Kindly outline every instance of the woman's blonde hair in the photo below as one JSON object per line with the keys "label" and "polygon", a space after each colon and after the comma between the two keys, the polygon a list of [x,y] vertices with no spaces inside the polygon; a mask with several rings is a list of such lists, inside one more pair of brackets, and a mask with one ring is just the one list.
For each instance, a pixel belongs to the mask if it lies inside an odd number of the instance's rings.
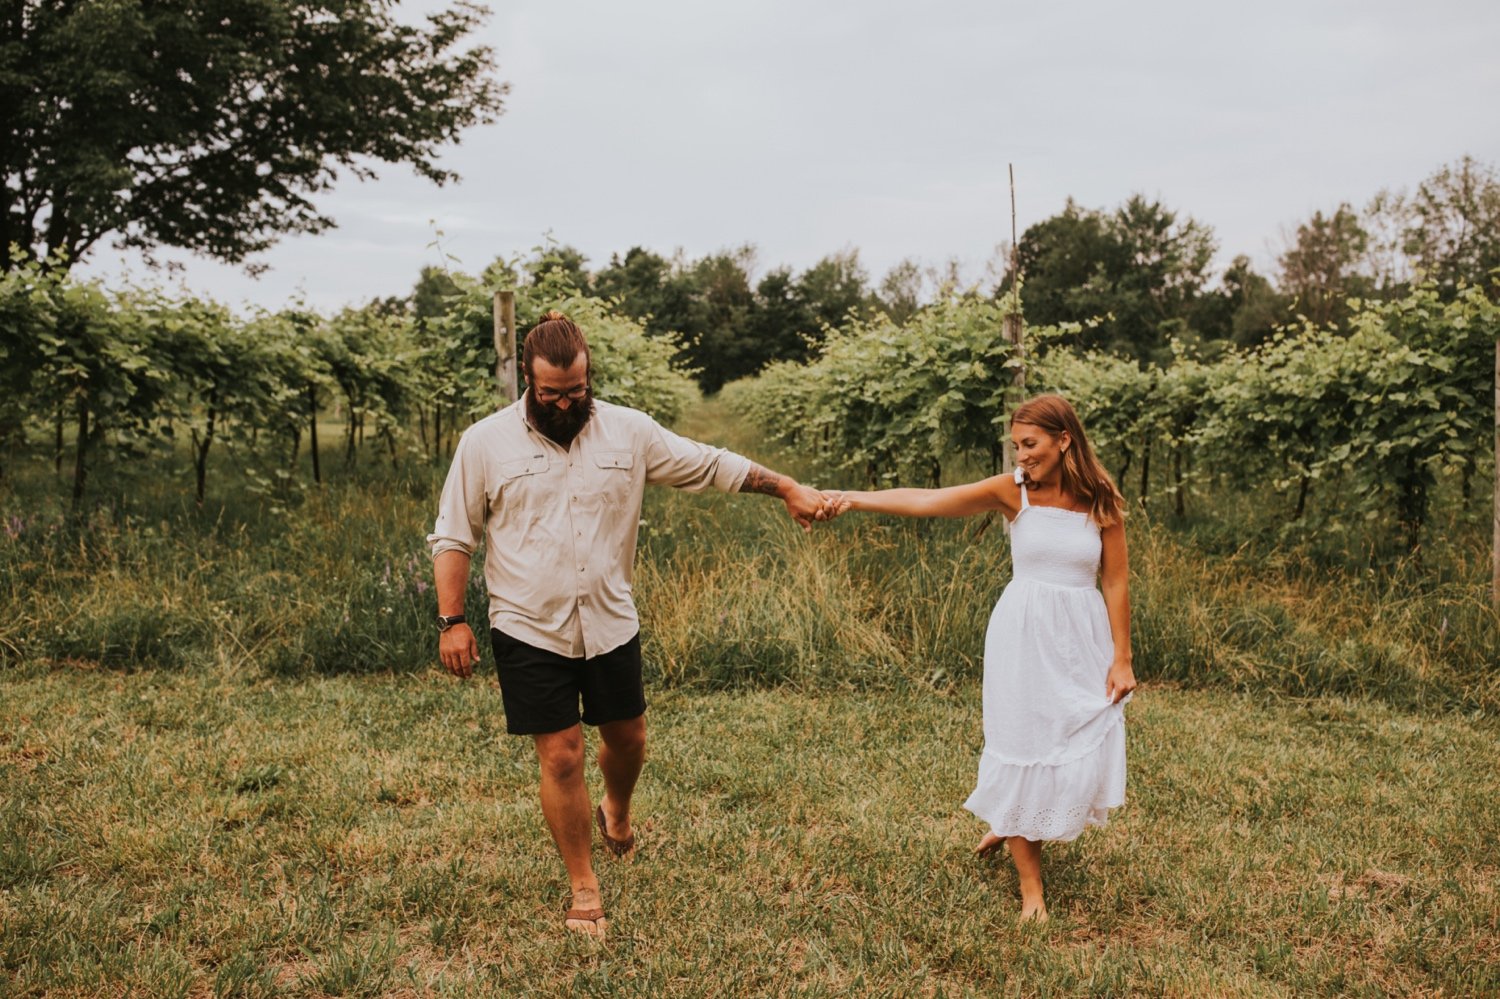
{"label": "woman's blonde hair", "polygon": [[1063,493],[1088,503],[1090,516],[1099,527],[1108,527],[1119,521],[1124,515],[1123,497],[1108,472],[1098,460],[1087,438],[1077,413],[1067,400],[1055,394],[1038,395],[1022,404],[1012,414],[1011,426],[1020,423],[1036,426],[1056,439],[1066,430],[1072,442],[1062,455],[1060,488]]}

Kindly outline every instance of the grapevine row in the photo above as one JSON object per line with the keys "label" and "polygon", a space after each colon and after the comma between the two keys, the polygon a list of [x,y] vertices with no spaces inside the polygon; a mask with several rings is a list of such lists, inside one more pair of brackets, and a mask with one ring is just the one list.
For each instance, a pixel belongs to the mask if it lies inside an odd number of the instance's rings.
{"label": "grapevine row", "polygon": [[[136,289],[116,294],[29,264],[0,275],[0,451],[8,457],[48,445],[59,474],[70,480],[75,508],[84,495],[89,473],[99,462],[152,454],[174,459],[186,452],[197,499],[204,502],[213,455],[230,451],[257,491],[281,500],[300,487],[292,472],[302,454],[310,454],[313,479],[321,482],[323,455],[317,428],[336,411],[344,418],[340,449],[348,466],[372,445],[393,461],[410,454],[446,455],[460,429],[495,406],[492,292],[481,280],[458,274],[444,315],[420,322],[404,310],[370,306],[329,316],[298,308],[240,318],[213,302]],[[616,314],[610,304],[543,282],[517,293],[517,318],[533,321],[547,308],[562,308],[586,327],[593,345],[596,394],[672,422],[695,391],[689,375],[673,361],[680,345],[670,338],[646,336],[637,322]]]}
{"label": "grapevine row", "polygon": [[[1179,514],[1194,481],[1248,490],[1267,486],[1285,499],[1287,517],[1300,519],[1319,498],[1324,522],[1351,521],[1393,512],[1409,546],[1416,546],[1439,475],[1458,474],[1467,499],[1482,461],[1489,458],[1491,362],[1500,328],[1500,309],[1475,287],[1445,298],[1433,287],[1418,287],[1399,300],[1352,303],[1353,317],[1338,330],[1304,322],[1251,349],[1228,349],[1207,360],[1179,350],[1173,363],[1159,368],[1105,353],[1070,348],[1078,326],[1029,330],[1027,391],[1055,391],[1071,399],[1122,487],[1144,501],[1156,473]],[[724,390],[732,405],[767,434],[875,484],[939,482],[945,459],[996,469],[1010,409],[1019,401],[1011,387],[1013,370],[1021,363],[1002,331],[1002,305],[988,300],[963,300],[936,305],[901,327],[882,316],[831,332],[822,355],[806,365],[780,364]]]}

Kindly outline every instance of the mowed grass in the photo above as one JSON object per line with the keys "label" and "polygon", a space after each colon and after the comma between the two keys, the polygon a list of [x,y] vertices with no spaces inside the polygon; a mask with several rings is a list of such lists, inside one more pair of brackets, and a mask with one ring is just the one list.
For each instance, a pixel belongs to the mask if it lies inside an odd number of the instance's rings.
{"label": "mowed grass", "polygon": [[1017,924],[1017,890],[1009,862],[972,859],[981,825],[961,809],[978,755],[980,708],[975,690],[808,694],[785,689],[719,693],[654,692],[650,757],[637,802],[641,850],[632,864],[595,854],[613,927],[601,946],[562,932],[567,883],[535,803],[536,767],[529,741],[505,736],[492,674],[464,683],[440,674],[285,679],[227,673],[73,671],[5,680],[0,709],[0,993],[18,996],[815,995],[1483,995],[1500,993],[1500,898],[1496,898],[1499,748],[1493,731],[1456,718],[1419,718],[1367,702],[1259,700],[1236,693],[1146,687],[1129,709],[1130,799],[1110,824],[1045,853],[1053,921],[1044,928]]}

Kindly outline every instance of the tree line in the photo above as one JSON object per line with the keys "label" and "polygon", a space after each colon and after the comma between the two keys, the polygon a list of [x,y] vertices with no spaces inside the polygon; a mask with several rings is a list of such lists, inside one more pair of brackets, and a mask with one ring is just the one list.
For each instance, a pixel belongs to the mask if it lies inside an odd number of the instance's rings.
{"label": "tree line", "polygon": [[[1201,353],[1259,345],[1284,326],[1304,319],[1320,326],[1341,326],[1351,318],[1350,300],[1387,301],[1401,298],[1421,279],[1450,294],[1462,283],[1486,285],[1488,272],[1500,266],[1500,179],[1492,168],[1466,158],[1437,170],[1412,192],[1383,190],[1358,211],[1346,203],[1315,214],[1286,234],[1272,274],[1257,273],[1248,255],[1237,255],[1222,272],[1211,267],[1219,245],[1210,227],[1158,201],[1135,195],[1113,210],[1088,209],[1069,199],[1061,212],[1026,229],[1015,249],[1030,323],[1046,326],[1091,320],[1077,335],[1078,344],[1160,367],[1185,345]],[[780,265],[761,272],[753,244],[691,258],[680,251],[669,257],[637,245],[594,268],[582,252],[566,244],[549,246],[526,260],[496,261],[520,285],[548,276],[564,286],[613,301],[649,333],[681,336],[681,361],[696,371],[700,388],[711,393],[776,361],[804,361],[817,356],[830,329],[884,315],[900,326],[939,300],[964,297],[1000,302],[1016,282],[1004,250],[983,278],[968,281],[956,261],[934,267],[903,259],[876,282],[853,248],[829,254],[803,271]],[[423,316],[440,309],[448,281],[441,267],[425,268],[404,306]]]}

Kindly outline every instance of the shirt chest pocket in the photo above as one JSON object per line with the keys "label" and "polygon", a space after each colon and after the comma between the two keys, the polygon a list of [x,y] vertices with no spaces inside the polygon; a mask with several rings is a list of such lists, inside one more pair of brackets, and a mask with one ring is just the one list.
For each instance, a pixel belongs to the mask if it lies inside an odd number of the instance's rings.
{"label": "shirt chest pocket", "polygon": [[532,455],[507,460],[500,463],[498,467],[501,491],[513,502],[519,501],[542,488],[550,462],[546,455]]}
{"label": "shirt chest pocket", "polygon": [[631,451],[596,451],[593,456],[592,467],[594,486],[598,492],[611,502],[624,501],[629,495],[632,481],[635,456]]}
{"label": "shirt chest pocket", "polygon": [[507,481],[525,476],[538,474],[546,471],[549,465],[549,461],[546,455],[533,455],[504,461],[499,466],[501,477]]}

